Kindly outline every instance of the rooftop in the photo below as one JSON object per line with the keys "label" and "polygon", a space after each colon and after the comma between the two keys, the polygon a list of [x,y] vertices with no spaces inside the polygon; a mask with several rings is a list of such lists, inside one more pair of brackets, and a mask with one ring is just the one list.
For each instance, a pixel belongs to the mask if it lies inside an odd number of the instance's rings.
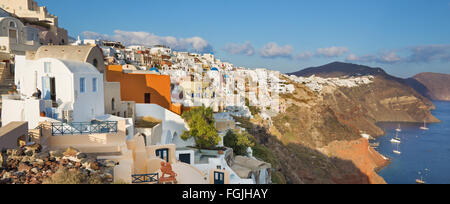
{"label": "rooftop", "polygon": [[135,123],[135,127],[140,128],[152,128],[161,123],[162,123],[162,121],[149,116],[145,117],[143,117],[137,118]]}

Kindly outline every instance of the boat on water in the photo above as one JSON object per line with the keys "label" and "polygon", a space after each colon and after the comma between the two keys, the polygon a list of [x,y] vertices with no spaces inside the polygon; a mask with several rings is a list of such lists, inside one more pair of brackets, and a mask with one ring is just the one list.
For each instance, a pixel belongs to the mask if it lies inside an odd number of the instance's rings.
{"label": "boat on water", "polygon": [[426,184],[426,182],[421,179],[416,179],[416,183],[419,184]]}
{"label": "boat on water", "polygon": [[[420,178],[421,179],[416,179],[416,183],[419,184],[426,184],[426,182],[424,180],[422,172],[419,172]],[[426,172],[428,169],[425,169]]]}
{"label": "boat on water", "polygon": [[396,132],[402,132],[401,125],[399,123],[397,130],[396,128]]}
{"label": "boat on water", "polygon": [[397,149],[392,151],[394,152],[393,153],[400,155],[401,153],[399,149],[399,143],[397,143]]}
{"label": "boat on water", "polygon": [[401,143],[401,140],[398,135],[398,130],[396,133],[396,137],[391,139],[391,141],[390,139],[391,143]]}
{"label": "boat on water", "polygon": [[420,127],[421,130],[428,130],[430,129],[426,126],[426,122],[424,120],[424,126]]}

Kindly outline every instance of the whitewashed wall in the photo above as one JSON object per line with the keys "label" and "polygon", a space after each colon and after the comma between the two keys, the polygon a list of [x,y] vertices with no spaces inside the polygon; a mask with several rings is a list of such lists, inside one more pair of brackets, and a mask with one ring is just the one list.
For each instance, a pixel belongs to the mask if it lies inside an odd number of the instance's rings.
{"label": "whitewashed wall", "polygon": [[[74,110],[73,115],[74,122],[85,122],[90,120],[97,116],[104,114],[104,95],[103,78],[102,74],[98,72],[96,68],[87,63],[66,61],[50,58],[44,58],[34,61],[27,60],[23,57],[15,57],[17,62],[16,67],[15,82],[18,87],[20,94],[26,97],[30,97],[35,92],[37,88],[43,91],[42,77],[55,77],[55,83],[56,101],[58,105],[65,104],[64,109]],[[80,77],[84,77],[86,81],[85,93],[80,93]],[[44,65],[47,62],[51,63],[51,71],[46,72],[45,74]],[[93,93],[93,78],[97,78],[97,91]],[[44,97],[44,93],[42,93],[42,97]]]}
{"label": "whitewashed wall", "polygon": [[136,117],[143,117],[150,116],[154,118],[162,121],[162,130],[163,128],[161,142],[163,144],[174,144],[178,147],[194,146],[195,143],[193,139],[186,141],[182,140],[180,136],[182,135],[184,131],[188,130],[188,127],[184,120],[178,115],[156,104],[136,104]]}

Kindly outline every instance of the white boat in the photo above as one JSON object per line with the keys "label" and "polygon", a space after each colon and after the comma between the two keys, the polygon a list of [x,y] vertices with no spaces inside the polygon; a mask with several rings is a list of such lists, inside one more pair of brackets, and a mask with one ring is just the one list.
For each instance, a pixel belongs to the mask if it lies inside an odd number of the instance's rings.
{"label": "white boat", "polygon": [[399,146],[397,143],[397,149],[392,151],[394,152],[393,153],[400,155],[401,153],[399,150]]}
{"label": "white boat", "polygon": [[419,184],[426,184],[426,182],[421,179],[416,179],[416,183]]}
{"label": "white boat", "polygon": [[397,129],[395,130],[398,132],[402,132],[401,125],[399,124]]}
{"label": "white boat", "polygon": [[397,143],[397,144],[401,143],[401,140],[398,135],[398,132],[396,132],[396,137],[391,139],[390,142],[393,143]]}
{"label": "white boat", "polygon": [[[420,179],[416,179],[416,183],[419,184],[426,184],[426,183],[423,178],[422,172],[420,172],[419,171]],[[425,172],[427,170],[426,168]]]}
{"label": "white boat", "polygon": [[424,120],[424,126],[420,127],[421,130],[429,130],[429,128],[427,128],[426,123]]}
{"label": "white boat", "polygon": [[392,151],[396,154],[401,154],[401,152],[397,150]]}

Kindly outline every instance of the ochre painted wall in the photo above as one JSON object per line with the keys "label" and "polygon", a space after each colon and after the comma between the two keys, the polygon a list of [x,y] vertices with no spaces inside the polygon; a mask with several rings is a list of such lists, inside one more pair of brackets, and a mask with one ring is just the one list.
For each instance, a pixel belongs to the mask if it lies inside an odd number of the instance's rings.
{"label": "ochre painted wall", "polygon": [[114,65],[112,66],[108,66],[106,73],[106,80],[109,82],[120,82],[121,96],[122,101],[134,101],[137,103],[145,103],[145,94],[150,92],[150,103],[159,105],[180,115],[182,111],[180,105],[171,103],[171,95],[170,76],[166,75],[148,74],[127,73],[123,73],[121,67]]}

